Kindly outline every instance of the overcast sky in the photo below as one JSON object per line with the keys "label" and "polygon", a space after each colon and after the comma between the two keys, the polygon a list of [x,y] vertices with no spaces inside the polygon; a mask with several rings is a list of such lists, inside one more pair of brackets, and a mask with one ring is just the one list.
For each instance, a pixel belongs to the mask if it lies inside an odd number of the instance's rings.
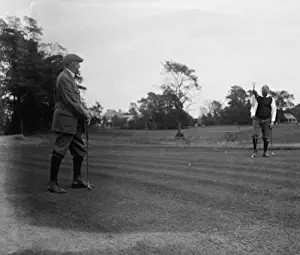
{"label": "overcast sky", "polygon": [[88,87],[85,97],[89,105],[97,100],[107,109],[120,109],[127,110],[130,102],[138,100],[150,91],[158,91],[156,86],[163,82],[161,61],[173,60],[183,63],[196,70],[202,89],[196,104],[192,108],[191,114],[195,116],[199,114],[199,107],[207,99],[215,99],[223,101],[231,85],[238,84],[248,89],[252,88],[251,84],[254,79],[259,89],[262,84],[269,84],[273,90],[284,89],[294,94],[297,102],[300,102],[300,1],[294,0],[184,0],[46,0],[1,0],[0,16],[11,15],[32,15],[44,29],[43,42],[57,42],[68,49],[68,53],[77,53],[83,57],[82,72],[84,79],[84,85]]}

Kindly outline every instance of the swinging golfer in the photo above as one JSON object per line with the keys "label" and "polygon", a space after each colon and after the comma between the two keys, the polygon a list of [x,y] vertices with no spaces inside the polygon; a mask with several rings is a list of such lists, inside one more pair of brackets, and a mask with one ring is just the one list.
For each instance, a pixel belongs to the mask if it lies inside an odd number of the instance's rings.
{"label": "swinging golfer", "polygon": [[270,133],[271,129],[273,128],[276,116],[276,108],[275,99],[269,94],[270,90],[268,85],[264,85],[262,88],[262,96],[259,96],[255,89],[255,84],[253,90],[254,97],[252,102],[251,113],[251,117],[253,120],[253,133],[252,137],[254,150],[252,157],[256,157],[258,154],[257,146],[260,129],[262,131],[263,145],[264,150],[263,157],[269,157],[268,148]]}
{"label": "swinging golfer", "polygon": [[52,131],[57,135],[54,143],[51,160],[50,179],[48,186],[48,191],[58,193],[66,193],[66,190],[62,188],[58,185],[58,174],[61,163],[67,152],[69,150],[73,158],[73,168],[74,172],[73,179],[72,188],[83,188],[87,186],[86,182],[81,179],[81,167],[84,156],[86,152],[86,148],[83,139],[83,134],[85,131],[85,122],[90,123],[90,116],[83,106],[80,97],[80,92],[75,81],[75,76],[79,73],[80,63],[84,60],[75,54],[68,54],[63,58],[64,68],[63,70],[59,75],[56,82],[55,93],[55,107],[53,115]]}

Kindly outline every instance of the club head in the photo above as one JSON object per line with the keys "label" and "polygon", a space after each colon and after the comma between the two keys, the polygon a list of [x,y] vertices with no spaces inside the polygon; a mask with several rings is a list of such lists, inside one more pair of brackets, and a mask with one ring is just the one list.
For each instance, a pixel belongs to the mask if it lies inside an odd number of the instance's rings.
{"label": "club head", "polygon": [[92,186],[88,181],[87,187],[89,191],[91,191],[93,187]]}

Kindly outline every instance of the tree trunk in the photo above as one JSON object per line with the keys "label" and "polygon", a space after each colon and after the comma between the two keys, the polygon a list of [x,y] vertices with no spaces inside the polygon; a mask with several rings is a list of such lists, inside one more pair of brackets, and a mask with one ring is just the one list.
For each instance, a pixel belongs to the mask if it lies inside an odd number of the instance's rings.
{"label": "tree trunk", "polygon": [[176,135],[176,137],[184,137],[183,133],[181,133],[181,125],[182,125],[181,121],[182,107],[176,107],[177,115],[177,131],[178,131]]}
{"label": "tree trunk", "polygon": [[1,97],[0,98],[0,130],[2,131],[4,128],[4,118],[5,114],[3,101]]}
{"label": "tree trunk", "polygon": [[155,131],[157,128],[156,122],[152,120],[153,128]]}
{"label": "tree trunk", "polygon": [[22,114],[20,114],[20,134],[23,134],[24,132],[24,124]]}
{"label": "tree trunk", "polygon": [[11,126],[11,130],[12,134],[20,134],[21,128],[21,119],[19,101],[19,97],[13,95],[13,113],[10,125]]}
{"label": "tree trunk", "polygon": [[184,137],[184,135],[181,131],[181,121],[177,121],[177,132],[176,137]]}
{"label": "tree trunk", "polygon": [[23,134],[24,129],[23,118],[21,104],[21,98],[19,95],[17,98],[17,117],[19,120],[19,132],[17,133],[22,134]]}
{"label": "tree trunk", "polygon": [[181,122],[179,120],[177,123],[177,127],[178,133],[181,133]]}

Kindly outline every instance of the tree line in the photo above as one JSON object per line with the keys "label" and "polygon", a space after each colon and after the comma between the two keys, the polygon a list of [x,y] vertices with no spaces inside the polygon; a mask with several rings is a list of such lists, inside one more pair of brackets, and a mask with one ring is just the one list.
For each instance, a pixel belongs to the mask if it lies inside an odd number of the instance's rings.
{"label": "tree line", "polygon": [[[0,96],[1,100],[0,111],[0,129],[4,130],[6,134],[45,132],[50,131],[54,107],[54,95],[56,79],[63,67],[62,60],[67,51],[64,47],[57,43],[46,43],[42,41],[43,30],[34,19],[26,16],[21,19],[17,17],[9,17],[0,20]],[[183,136],[181,129],[196,124],[200,119],[202,124],[207,125],[250,124],[250,99],[253,91],[247,91],[237,85],[232,86],[226,98],[226,105],[214,100],[201,107],[199,118],[194,119],[188,112],[189,108],[194,102],[196,97],[201,90],[195,70],[182,63],[170,60],[162,62],[165,80],[160,86],[160,93],[149,92],[146,96],[135,102],[131,102],[127,114],[131,116],[130,120],[120,117],[124,114],[117,114],[110,119],[105,116],[101,103],[97,102],[89,108],[93,116],[91,124],[94,125],[100,123],[104,124],[111,120],[114,127],[138,129],[177,129],[177,136]],[[293,107],[294,96],[286,91],[271,92],[276,99],[276,104],[279,110],[279,115],[289,111],[300,118],[300,106]],[[87,89],[82,85],[83,79],[80,74],[76,78],[79,88],[83,91]]]}
{"label": "tree line", "polygon": [[[250,115],[251,101],[253,94],[253,90],[246,90],[240,86],[236,85],[233,85],[228,92],[228,93],[223,104],[219,101],[213,100],[206,101],[205,105],[200,107],[200,113],[198,118],[193,118],[187,111],[183,110],[179,116],[183,128],[196,125],[204,125],[208,126],[213,125],[252,125],[252,120]],[[166,91],[164,90],[160,93],[149,92],[146,97],[142,98],[136,102],[131,102],[128,112],[120,114],[134,116],[130,121],[126,121],[126,119],[120,118],[117,112],[115,112],[115,116],[112,118],[113,126],[134,129],[177,129],[177,124],[178,116],[172,107],[172,99],[170,102],[170,97]],[[300,118],[300,105],[294,106],[294,95],[286,91],[270,91],[270,94],[274,97],[277,108],[277,112],[276,121],[279,123],[285,121],[284,113],[292,113],[297,119]]]}
{"label": "tree line", "polygon": [[[136,102],[131,102],[128,112],[124,113],[111,110],[112,115],[108,117],[102,114],[103,108],[99,102],[95,103],[98,105],[95,110],[101,118],[98,118],[98,122],[102,122],[103,126],[109,121],[111,121],[113,127],[127,128],[132,129],[177,129],[177,136],[183,136],[182,129],[195,124],[195,120],[188,112],[189,107],[193,104],[193,99],[201,89],[201,87],[198,83],[198,78],[195,73],[195,70],[190,68],[186,65],[175,61],[165,61],[162,63],[163,67],[165,80],[164,83],[159,86],[161,92],[157,93],[152,92],[148,92],[147,95]],[[123,118],[124,116],[129,115],[130,119]]]}
{"label": "tree line", "polygon": [[[63,67],[62,63],[63,55],[66,54],[66,49],[57,43],[44,43],[42,40],[43,30],[38,24],[36,20],[26,16],[21,19],[14,16],[4,19],[0,19],[0,85],[1,107],[0,115],[1,121],[1,129],[4,129],[6,134],[13,134],[20,133],[29,134],[38,131],[49,131],[51,126],[52,116],[54,108],[54,90],[57,76],[61,72]],[[162,93],[157,93],[149,92],[147,96],[139,101],[139,112],[134,121],[135,128],[139,128],[144,125],[158,129],[173,128],[178,129],[178,135],[191,117],[189,115],[186,110],[192,101],[192,96],[195,92],[200,90],[197,77],[194,70],[183,64],[173,61],[165,61],[163,65],[165,73],[166,82],[160,86]],[[95,124],[103,119],[101,115],[103,108],[99,102],[89,108],[93,114],[92,124]],[[83,78],[79,75],[76,78],[80,89],[87,90],[82,84]],[[134,106],[130,111],[134,111]]]}
{"label": "tree line", "polygon": [[[5,19],[0,19],[0,74],[1,106],[1,128],[8,134],[22,133],[27,134],[33,133],[38,130],[45,131],[50,129],[54,105],[54,89],[57,76],[62,69],[62,59],[67,49],[56,43],[43,43],[41,39],[42,35],[42,29],[34,19],[25,16],[23,19],[16,17],[9,17]],[[79,76],[77,78],[79,82],[83,79]]]}
{"label": "tree line", "polygon": [[[240,86],[234,84],[229,91],[225,99],[225,104],[223,104],[219,101],[216,100],[208,101],[205,106],[200,107],[200,124],[205,125],[248,125],[252,124],[252,120],[250,115],[251,101],[253,94],[253,90],[246,90]],[[283,91],[270,91],[271,96],[275,99],[275,101],[277,108],[277,112],[276,121],[279,123],[285,121],[284,113],[292,113],[296,118],[300,117],[300,113],[298,108],[294,107],[294,95],[286,91],[282,90]]]}

